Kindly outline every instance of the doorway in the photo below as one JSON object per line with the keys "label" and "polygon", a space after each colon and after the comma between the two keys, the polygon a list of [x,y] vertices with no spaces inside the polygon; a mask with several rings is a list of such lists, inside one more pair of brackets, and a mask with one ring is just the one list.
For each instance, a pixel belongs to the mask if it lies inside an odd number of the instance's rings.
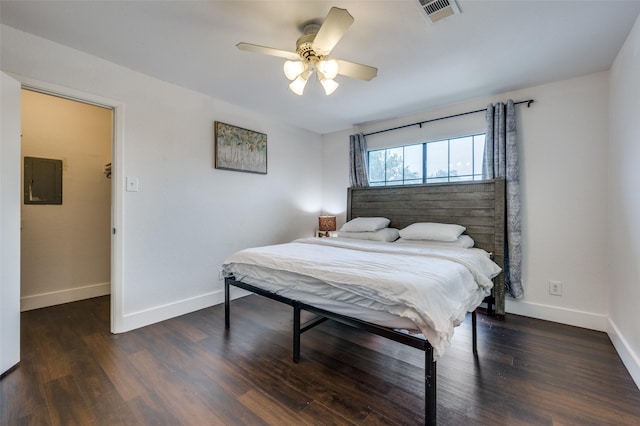
{"label": "doorway", "polygon": [[[113,108],[24,88],[21,92],[21,157],[23,172],[21,214],[21,307],[22,311],[105,295],[111,293],[111,262],[112,208],[113,190],[111,169],[114,141],[114,113]],[[31,186],[34,173],[25,180],[25,165],[50,164],[43,160],[52,160],[61,164],[62,183],[59,203],[39,202],[38,194],[34,195]],[[24,202],[36,198],[36,203]]]}

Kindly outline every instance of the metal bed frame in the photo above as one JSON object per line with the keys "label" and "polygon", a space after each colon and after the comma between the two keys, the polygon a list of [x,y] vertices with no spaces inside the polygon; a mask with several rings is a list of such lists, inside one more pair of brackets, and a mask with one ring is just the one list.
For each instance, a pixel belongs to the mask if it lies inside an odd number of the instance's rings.
{"label": "metal bed frame", "polygon": [[[288,305],[293,308],[293,350],[292,359],[295,364],[300,361],[301,334],[324,322],[328,319],[387,338],[394,341],[425,351],[425,424],[431,426],[436,424],[436,361],[434,361],[432,345],[425,339],[371,323],[318,308],[303,302],[291,299],[237,280],[233,277],[226,277],[225,282],[225,329],[230,329],[230,286],[234,286]],[[476,311],[472,311],[472,344],[473,354],[477,356],[477,324]],[[300,317],[303,310],[320,316],[302,325]]]}

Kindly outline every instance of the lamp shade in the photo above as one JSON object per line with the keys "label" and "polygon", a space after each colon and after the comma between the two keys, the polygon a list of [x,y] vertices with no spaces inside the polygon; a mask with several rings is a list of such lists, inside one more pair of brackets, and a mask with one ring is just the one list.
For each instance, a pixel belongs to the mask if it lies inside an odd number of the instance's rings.
{"label": "lamp shade", "polygon": [[299,76],[291,83],[289,85],[290,90],[297,95],[302,96],[307,80],[306,80]]}
{"label": "lamp shade", "polygon": [[284,64],[284,72],[287,78],[292,81],[296,79],[305,69],[305,65],[300,61],[286,61]]}
{"label": "lamp shade", "polygon": [[331,79],[323,79],[320,81],[324,89],[327,96],[332,94],[336,90],[339,85],[338,83]]}
{"label": "lamp shade", "polygon": [[319,231],[335,231],[336,229],[336,217],[334,216],[319,216]]}
{"label": "lamp shade", "polygon": [[336,60],[320,60],[317,65],[318,71],[324,76],[322,77],[330,80],[334,79],[337,75],[339,70],[339,66]]}
{"label": "lamp shade", "polygon": [[289,86],[290,90],[294,93],[300,96],[302,95],[306,84],[313,71],[312,69],[306,69],[299,75],[295,79]]}

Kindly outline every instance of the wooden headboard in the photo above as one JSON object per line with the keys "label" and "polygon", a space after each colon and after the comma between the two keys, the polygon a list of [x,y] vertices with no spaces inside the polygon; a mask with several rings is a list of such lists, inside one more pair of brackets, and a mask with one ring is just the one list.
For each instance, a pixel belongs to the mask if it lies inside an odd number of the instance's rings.
{"label": "wooden headboard", "polygon": [[[347,220],[358,217],[385,217],[391,220],[390,227],[401,229],[413,223],[422,222],[455,223],[466,227],[466,232],[475,242],[475,246],[483,249],[493,254],[494,260],[504,270],[505,206],[505,181],[501,179],[480,181],[402,186],[378,186],[363,188],[348,188]],[[500,316],[504,315],[505,297],[504,272],[494,279],[494,295],[496,314]]]}

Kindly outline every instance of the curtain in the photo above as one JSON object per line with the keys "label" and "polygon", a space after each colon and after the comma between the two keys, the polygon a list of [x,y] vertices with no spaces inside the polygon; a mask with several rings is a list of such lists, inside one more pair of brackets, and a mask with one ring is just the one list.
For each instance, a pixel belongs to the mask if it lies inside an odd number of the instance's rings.
{"label": "curtain", "polygon": [[364,134],[360,133],[358,134],[350,135],[350,148],[349,152],[350,164],[350,187],[369,187],[367,172],[367,149]]}
{"label": "curtain", "polygon": [[521,265],[522,261],[521,246],[520,197],[518,154],[515,108],[513,100],[508,100],[506,105],[501,103],[487,105],[486,116],[487,127],[483,165],[483,179],[505,178],[506,184],[506,226],[505,251],[505,281],[508,293],[514,298],[520,298],[524,295],[521,277]]}

